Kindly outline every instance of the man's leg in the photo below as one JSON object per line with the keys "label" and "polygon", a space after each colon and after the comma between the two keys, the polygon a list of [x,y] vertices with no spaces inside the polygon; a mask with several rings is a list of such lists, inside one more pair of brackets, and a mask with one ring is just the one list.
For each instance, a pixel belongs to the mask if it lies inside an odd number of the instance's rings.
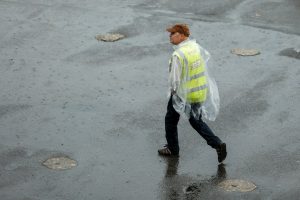
{"label": "man's leg", "polygon": [[206,140],[207,144],[211,146],[212,148],[216,149],[218,156],[218,161],[221,162],[225,159],[227,155],[226,144],[221,141],[219,137],[216,136],[208,126],[201,118],[201,115],[200,118],[198,120],[196,119],[191,115],[189,121],[193,128]]}
{"label": "man's leg", "polygon": [[196,119],[191,115],[190,119],[189,120],[190,123],[193,128],[206,140],[207,144],[213,148],[215,148],[223,142],[212,132],[212,131],[208,126],[201,118],[201,115],[200,118],[198,120]]}
{"label": "man's leg", "polygon": [[167,144],[168,149],[170,150],[173,155],[178,155],[179,152],[178,135],[177,127],[180,116],[173,107],[172,98],[172,96],[171,96],[168,103],[166,116],[165,117],[165,127]]}

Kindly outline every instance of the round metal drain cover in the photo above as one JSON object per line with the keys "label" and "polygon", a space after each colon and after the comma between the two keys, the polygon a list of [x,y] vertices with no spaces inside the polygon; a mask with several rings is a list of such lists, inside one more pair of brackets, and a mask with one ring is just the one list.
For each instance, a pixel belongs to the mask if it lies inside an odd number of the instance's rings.
{"label": "round metal drain cover", "polygon": [[254,49],[248,49],[234,48],[236,49],[232,49],[231,52],[231,53],[242,56],[254,56],[260,54],[260,52],[258,50]]}
{"label": "round metal drain cover", "polygon": [[108,33],[110,34],[98,35],[95,37],[98,41],[102,40],[101,41],[109,42],[113,42],[124,38],[125,36],[121,34],[117,33]]}
{"label": "round metal drain cover", "polygon": [[76,161],[64,156],[60,156],[62,157],[53,157],[48,159],[42,163],[45,166],[50,169],[59,170],[63,170],[70,169],[78,165]]}
{"label": "round metal drain cover", "polygon": [[236,191],[243,192],[248,192],[253,191],[256,187],[253,183],[248,181],[235,179],[231,179],[233,180],[228,180],[222,181],[222,182],[218,184],[218,186],[227,191],[232,192]]}

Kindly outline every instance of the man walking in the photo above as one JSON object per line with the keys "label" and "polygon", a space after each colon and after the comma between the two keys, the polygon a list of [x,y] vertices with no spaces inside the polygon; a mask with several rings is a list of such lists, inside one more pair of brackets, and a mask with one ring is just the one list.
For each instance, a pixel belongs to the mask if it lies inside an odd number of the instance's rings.
{"label": "man walking", "polygon": [[226,144],[219,139],[202,119],[203,114],[206,118],[214,120],[218,112],[219,102],[218,89],[208,74],[206,64],[209,58],[209,53],[206,51],[194,40],[189,39],[190,32],[189,27],[185,24],[176,24],[166,30],[170,33],[170,42],[175,45],[175,49],[170,60],[169,71],[170,95],[167,108],[167,112],[165,118],[165,126],[167,145],[163,148],[158,150],[158,154],[165,156],[179,156],[179,150],[177,126],[181,113],[185,114],[189,119],[191,125],[206,141],[212,148],[216,149],[218,156],[218,161],[221,162],[227,157]]}

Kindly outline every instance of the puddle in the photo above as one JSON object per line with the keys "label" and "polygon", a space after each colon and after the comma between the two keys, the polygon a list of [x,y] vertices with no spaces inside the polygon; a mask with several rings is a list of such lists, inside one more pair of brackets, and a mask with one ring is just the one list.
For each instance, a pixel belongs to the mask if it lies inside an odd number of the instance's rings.
{"label": "puddle", "polygon": [[76,161],[64,156],[60,156],[62,157],[53,157],[48,159],[42,163],[45,166],[50,169],[57,170],[63,170],[70,169],[78,165]]}
{"label": "puddle", "polygon": [[290,57],[293,58],[300,59],[300,49],[290,48],[289,48],[282,50],[279,54],[279,55],[284,56]]}
{"label": "puddle", "polygon": [[23,104],[25,105],[19,104],[21,105],[17,104],[10,104],[6,105],[0,105],[0,118],[5,115],[17,112],[28,109],[32,107],[33,106],[29,105]]}
{"label": "puddle", "polygon": [[236,192],[234,191],[243,192],[248,192],[253,191],[256,187],[253,182],[243,180],[234,179],[230,180],[227,180],[223,181],[217,185],[226,191],[231,192]]}

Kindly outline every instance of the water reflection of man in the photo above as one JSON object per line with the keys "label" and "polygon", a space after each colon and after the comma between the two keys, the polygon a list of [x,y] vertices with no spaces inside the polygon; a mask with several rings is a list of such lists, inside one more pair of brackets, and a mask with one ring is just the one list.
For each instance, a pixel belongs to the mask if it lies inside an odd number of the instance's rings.
{"label": "water reflection of man", "polygon": [[169,200],[177,200],[182,199],[188,195],[192,193],[197,193],[197,189],[199,191],[204,189],[208,189],[210,187],[214,187],[217,185],[227,177],[225,166],[223,163],[219,164],[217,170],[216,175],[213,176],[209,179],[198,182],[193,183],[186,187],[186,184],[190,182],[194,178],[183,175],[178,175],[179,157],[167,157],[165,158],[166,166],[165,175],[161,185],[162,193],[162,198],[160,199]]}
{"label": "water reflection of man", "polygon": [[177,173],[179,162],[179,157],[167,157],[164,159],[166,162],[166,166],[165,175],[161,185],[162,197],[161,199],[170,200],[179,200],[181,195],[182,195],[182,188],[184,181],[184,180],[179,177]]}

